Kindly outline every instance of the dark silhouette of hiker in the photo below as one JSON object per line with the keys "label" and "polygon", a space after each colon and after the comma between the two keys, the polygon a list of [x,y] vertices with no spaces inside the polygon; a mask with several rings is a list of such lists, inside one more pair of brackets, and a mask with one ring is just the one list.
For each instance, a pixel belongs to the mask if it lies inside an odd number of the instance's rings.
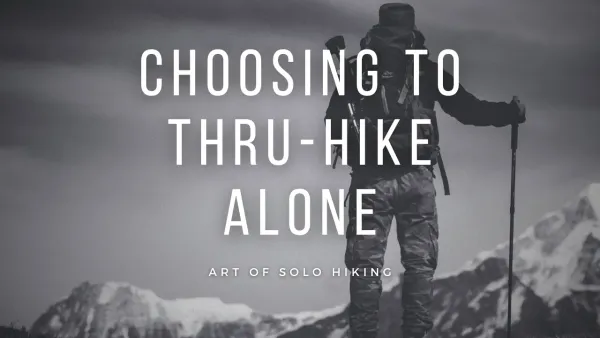
{"label": "dark silhouette of hiker", "polygon": [[[432,281],[438,260],[438,222],[435,197],[434,165],[438,164],[447,195],[449,191],[441,160],[434,105],[437,101],[444,111],[466,125],[500,127],[525,122],[525,106],[515,97],[511,103],[480,101],[461,86],[454,96],[443,96],[438,89],[437,64],[424,56],[420,57],[420,91],[418,96],[413,95],[413,55],[405,55],[406,49],[425,49],[423,35],[415,26],[414,8],[406,4],[383,4],[379,11],[379,23],[371,28],[361,43],[361,47],[374,50],[378,57],[377,66],[365,64],[363,69],[378,69],[379,86],[375,94],[367,97],[353,96],[357,118],[366,120],[366,162],[361,165],[358,154],[358,141],[354,138],[348,138],[348,164],[353,168],[349,196],[349,217],[345,262],[348,269],[360,269],[360,275],[350,277],[350,295],[349,322],[352,338],[373,338],[377,336],[379,301],[382,290],[381,277],[371,269],[381,271],[392,221],[395,216],[401,253],[401,261],[405,269],[402,286],[402,303],[403,309],[402,328],[403,338],[423,338],[433,327],[430,305],[432,298]],[[401,164],[397,166],[387,154],[382,165],[378,165],[376,148],[377,120],[384,120],[384,136],[395,118],[400,121],[390,141]],[[336,91],[332,96],[325,116],[332,121],[332,138],[341,139],[342,131],[341,119],[348,119],[347,100],[352,94],[342,97]],[[411,165],[411,121],[414,117],[432,119],[432,125],[420,125],[418,139],[428,139],[429,145],[418,145],[418,159],[431,159],[431,166]],[[356,189],[374,189],[375,194],[363,195],[360,205],[364,209],[371,209],[374,213],[362,216],[362,229],[375,231],[375,235],[358,235],[356,229]],[[445,71],[443,79],[444,89],[451,90],[454,81],[452,75]],[[356,67],[356,57],[348,59]],[[367,83],[365,89],[371,88]]]}

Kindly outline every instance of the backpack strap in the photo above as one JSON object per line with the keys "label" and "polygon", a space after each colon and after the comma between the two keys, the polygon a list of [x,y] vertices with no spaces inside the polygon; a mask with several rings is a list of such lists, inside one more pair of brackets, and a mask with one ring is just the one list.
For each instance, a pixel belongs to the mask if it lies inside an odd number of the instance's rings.
{"label": "backpack strap", "polygon": [[[445,195],[450,195],[449,181],[447,175],[444,163],[441,154],[439,146],[439,140],[440,140],[436,114],[434,112],[431,116],[431,121],[433,128],[433,135],[435,142],[434,158],[436,158],[442,180]],[[406,99],[407,99],[406,106],[411,105],[413,110],[422,108],[421,102],[418,96],[411,95],[412,91],[412,85],[407,81],[404,86],[403,91],[409,89]],[[412,67],[408,67],[407,68],[407,80],[413,82],[412,76],[408,76],[412,73]],[[404,98],[401,93],[401,99],[404,100]]]}
{"label": "backpack strap", "polygon": [[[448,178],[447,175],[442,157],[438,146],[438,150],[436,155],[437,157],[437,163],[439,167],[444,189],[445,195],[450,195],[450,191]],[[434,136],[437,142],[438,140],[439,143],[439,132],[436,115],[434,113],[432,119],[432,120]]]}

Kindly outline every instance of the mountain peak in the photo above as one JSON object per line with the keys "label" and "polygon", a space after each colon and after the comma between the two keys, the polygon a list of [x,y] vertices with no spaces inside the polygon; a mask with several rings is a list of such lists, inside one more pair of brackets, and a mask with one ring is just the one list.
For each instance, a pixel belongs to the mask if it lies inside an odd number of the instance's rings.
{"label": "mountain peak", "polygon": [[600,212],[600,183],[592,183],[585,189],[583,194],[588,198],[597,218],[599,218]]}
{"label": "mountain peak", "polygon": [[[201,330],[205,323],[216,322],[254,321],[255,314],[248,306],[241,304],[227,304],[216,298],[198,298],[166,300],[157,296],[153,291],[137,287],[125,282],[110,282],[93,284],[89,282],[85,282],[74,288],[69,296],[51,307],[43,316],[34,323],[32,330],[41,333],[47,333],[48,329],[61,331],[76,336],[84,329],[86,336],[90,334],[96,326],[104,328],[99,337],[104,337],[107,328],[126,324],[141,328],[158,326],[174,330],[181,336],[192,336]],[[88,323],[84,328],[77,323]]]}
{"label": "mountain peak", "polygon": [[302,325],[306,325],[341,311],[340,307],[319,311],[288,314],[271,315],[255,312],[245,304],[227,303],[216,297],[203,297],[166,300],[156,295],[153,291],[141,288],[125,282],[114,282],[96,283],[84,282],[72,290],[70,295],[52,306],[33,324],[31,331],[36,334],[58,334],[68,337],[104,338],[108,337],[137,336],[131,330],[136,331],[138,337],[202,337],[206,334],[213,337],[211,332],[226,332],[231,329],[256,332],[256,337],[273,337],[282,332],[291,331]]}
{"label": "mountain peak", "polygon": [[[577,198],[567,203],[563,207],[556,211],[548,213],[539,221],[528,228],[514,240],[514,273],[521,282],[532,290],[550,304],[555,302],[575,288],[582,288],[580,281],[573,279],[582,278],[581,269],[582,256],[594,255],[595,249],[587,243],[592,240],[600,243],[600,222],[598,216],[600,212],[600,184],[594,183],[583,189]],[[488,259],[501,259],[507,261],[509,254],[509,242],[504,242],[492,250],[481,252],[472,260],[468,262],[458,271],[435,277],[441,279],[457,276],[466,271],[471,271],[475,269]]]}

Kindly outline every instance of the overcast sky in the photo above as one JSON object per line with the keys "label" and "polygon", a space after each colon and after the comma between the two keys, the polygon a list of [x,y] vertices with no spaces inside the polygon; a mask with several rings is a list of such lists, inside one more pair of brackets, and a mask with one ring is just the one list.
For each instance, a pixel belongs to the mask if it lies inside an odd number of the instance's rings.
{"label": "overcast sky", "polygon": [[[346,279],[208,278],[210,267],[301,266],[322,268],[343,267],[344,237],[335,235],[320,236],[320,189],[347,189],[349,182],[348,169],[333,170],[324,163],[323,116],[328,99],[321,94],[320,52],[327,38],[343,33],[351,51],[357,52],[358,40],[377,19],[378,1],[314,1],[248,0],[203,2],[132,1],[77,4],[62,2],[6,5],[0,12],[0,47],[0,217],[2,228],[0,239],[0,324],[16,320],[28,325],[49,306],[81,282],[125,281],[154,291],[163,298],[209,296],[247,304],[260,311],[273,312],[322,309],[348,300]],[[460,80],[467,90],[486,100],[508,101],[516,94],[528,105],[528,123],[520,128],[516,221],[518,232],[570,199],[591,182],[600,182],[600,170],[597,95],[600,53],[598,19],[600,4],[594,0],[554,1],[512,0],[505,1],[431,0],[415,3],[418,24],[434,57],[441,49],[455,49],[460,56]],[[508,239],[510,168],[510,129],[467,127],[440,113],[442,146],[453,195],[443,196],[441,182],[437,181],[440,219],[440,273],[456,269],[477,253]],[[252,118],[258,126],[258,166],[233,166],[233,119]],[[294,188],[306,188],[312,195],[312,232],[297,238],[287,231],[287,196]],[[291,120],[291,154],[287,166],[272,167],[266,158],[266,119],[275,119],[279,127],[283,118]],[[206,90],[206,54],[216,47],[228,51],[231,63],[230,92],[222,97],[211,97]],[[249,47],[263,54],[263,91],[256,97],[242,97],[239,88],[239,54]],[[225,166],[216,166],[214,151],[209,156],[210,166],[200,166],[200,122],[204,117],[212,127],[218,117],[225,120]],[[197,96],[189,97],[185,83],[180,97],[172,96],[172,49],[179,49],[186,60],[189,49],[196,49]],[[223,236],[230,192],[233,188],[242,188],[251,236]],[[293,95],[284,98],[274,96],[270,81],[282,79],[274,72],[270,59],[277,49],[291,49],[295,63],[288,67],[296,83]],[[151,69],[151,78],[164,77],[162,94],[146,98],[140,90],[140,56],[147,48],[161,51],[164,66]],[[192,124],[184,129],[184,166],[175,166],[175,127],[167,125],[167,118],[191,118]],[[267,227],[281,230],[278,237],[258,237],[258,198],[261,187],[267,189]],[[312,96],[304,97],[304,49],[312,49]],[[400,273],[399,249],[396,241],[390,241],[385,264]],[[300,138],[315,138],[315,146],[299,146]]]}

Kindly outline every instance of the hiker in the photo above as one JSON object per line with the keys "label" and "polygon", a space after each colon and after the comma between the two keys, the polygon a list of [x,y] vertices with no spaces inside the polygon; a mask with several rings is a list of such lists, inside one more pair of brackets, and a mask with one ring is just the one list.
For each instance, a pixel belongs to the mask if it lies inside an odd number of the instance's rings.
{"label": "hiker", "polygon": [[[345,258],[346,267],[370,271],[383,268],[387,239],[394,216],[401,252],[401,261],[405,269],[402,286],[402,299],[403,313],[402,330],[404,338],[423,338],[433,327],[430,305],[432,298],[432,282],[438,259],[438,224],[435,198],[434,165],[438,164],[447,196],[449,189],[438,146],[439,138],[434,109],[435,101],[448,114],[467,125],[501,127],[525,122],[525,107],[515,96],[510,103],[479,100],[461,86],[455,95],[446,97],[438,92],[437,64],[424,56],[420,56],[420,92],[418,96],[413,95],[413,55],[405,55],[405,49],[424,49],[425,38],[415,25],[415,11],[411,5],[399,3],[383,4],[379,10],[379,23],[372,27],[361,41],[361,48],[373,50],[377,55],[377,66],[365,64],[362,70],[376,69],[379,77],[377,90],[373,96],[361,97],[355,93],[341,96],[335,91],[331,97],[325,118],[331,120],[332,139],[341,139],[342,119],[348,119],[348,98],[356,105],[356,118],[366,120],[366,164],[360,165],[358,154],[358,141],[354,138],[348,138],[348,164],[352,170],[348,200],[349,221],[346,233],[347,243]],[[367,274],[350,277],[349,324],[352,338],[373,338],[377,337],[379,301],[382,290],[380,274]],[[387,121],[401,119],[390,141],[401,164],[396,166],[388,155],[382,165],[377,165],[377,152],[374,143],[378,118]],[[411,166],[411,118],[429,118],[433,124],[420,126],[418,139],[428,139],[429,145],[418,145],[419,160],[431,159],[431,166]],[[372,214],[363,215],[362,226],[364,230],[375,230],[375,235],[356,235],[356,189],[374,189],[376,194],[362,195],[361,208],[374,210]],[[451,74],[445,72],[443,78],[444,89],[452,88],[454,79]],[[348,59],[355,68],[356,56]],[[340,146],[336,146],[336,156],[340,154]],[[363,88],[371,88],[366,83]]]}

